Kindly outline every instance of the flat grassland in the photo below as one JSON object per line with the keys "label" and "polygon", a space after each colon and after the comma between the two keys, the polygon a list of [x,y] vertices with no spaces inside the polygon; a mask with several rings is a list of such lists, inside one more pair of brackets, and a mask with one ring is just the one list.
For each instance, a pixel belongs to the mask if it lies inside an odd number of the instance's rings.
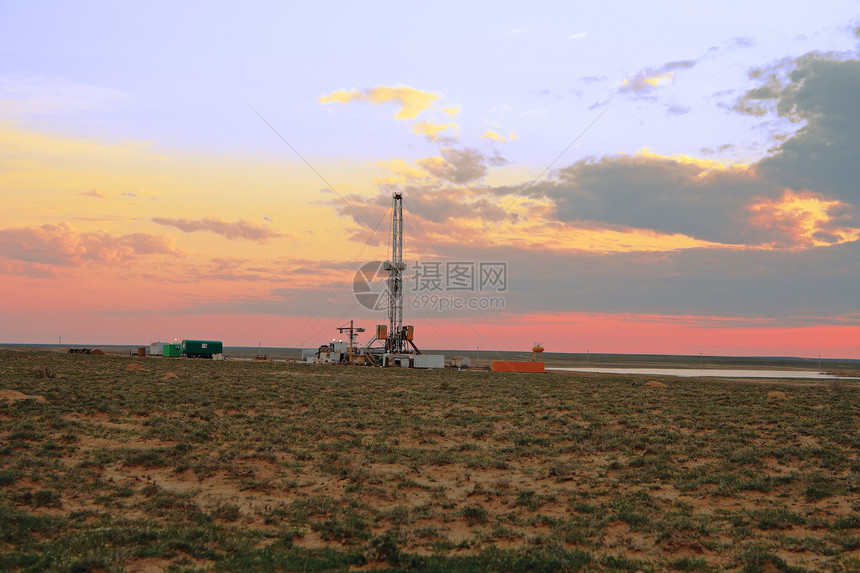
{"label": "flat grassland", "polygon": [[743,382],[574,373],[531,374],[383,369],[0,350],[0,571],[250,571],[357,569],[659,571],[860,570],[860,386],[855,382]]}

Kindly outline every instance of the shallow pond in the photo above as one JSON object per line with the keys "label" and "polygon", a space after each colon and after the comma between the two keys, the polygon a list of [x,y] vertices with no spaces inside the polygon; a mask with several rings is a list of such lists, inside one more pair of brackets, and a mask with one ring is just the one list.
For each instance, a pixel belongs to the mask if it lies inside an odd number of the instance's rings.
{"label": "shallow pond", "polygon": [[632,374],[662,376],[689,377],[751,378],[804,379],[824,379],[828,380],[840,378],[834,375],[814,371],[794,370],[767,370],[745,369],[705,369],[683,368],[548,368],[547,370],[556,371],[585,372],[615,374]]}

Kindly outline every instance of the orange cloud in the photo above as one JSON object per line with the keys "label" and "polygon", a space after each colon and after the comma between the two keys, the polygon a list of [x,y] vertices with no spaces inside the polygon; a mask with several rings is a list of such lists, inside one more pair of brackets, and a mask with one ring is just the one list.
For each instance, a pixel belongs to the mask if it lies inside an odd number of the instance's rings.
{"label": "orange cloud", "polygon": [[448,162],[442,156],[431,156],[419,159],[418,161],[419,165],[431,173],[435,173],[445,169],[448,167]]}
{"label": "orange cloud", "polygon": [[374,105],[379,105],[390,102],[396,102],[400,106],[394,117],[398,120],[414,119],[422,112],[432,107],[434,101],[438,100],[440,95],[404,86],[399,87],[379,86],[365,90],[338,90],[327,95],[321,96],[318,103],[330,103],[335,102],[343,104],[353,101],[365,101]]}
{"label": "orange cloud", "polygon": [[457,106],[448,106],[441,109],[451,118],[459,114],[460,110],[461,109]]}
{"label": "orange cloud", "polygon": [[[406,188],[411,215],[422,228],[422,237],[437,245],[468,243],[477,247],[505,246],[536,251],[614,253],[641,252],[667,252],[701,248],[736,249],[740,247],[695,238],[681,233],[669,233],[643,229],[576,222],[565,222],[554,219],[554,204],[550,198],[525,197],[503,204],[487,196],[486,189],[480,186],[457,186],[437,188],[433,182],[424,186],[413,185]],[[428,157],[420,161],[421,165],[433,169],[450,169],[450,165],[443,157]],[[354,207],[361,208],[379,205],[376,198],[352,198]],[[345,209],[341,209],[342,214],[350,213]]]}
{"label": "orange cloud", "polygon": [[424,121],[420,122],[412,123],[412,129],[415,134],[425,136],[428,141],[435,142],[441,137],[440,134],[449,130],[457,130],[458,124],[453,122],[449,123],[439,124],[428,121]]}
{"label": "orange cloud", "polygon": [[[376,165],[388,173],[386,176],[375,179],[373,182],[377,186],[403,184],[427,177],[430,174],[424,169],[412,166],[404,160],[399,158],[378,161]],[[441,157],[439,159],[443,161]]]}
{"label": "orange cloud", "polygon": [[726,245],[697,239],[678,233],[664,233],[643,229],[612,229],[557,222],[544,219],[540,211],[548,213],[550,209],[542,209],[538,206],[518,206],[523,208],[505,213],[500,222],[489,228],[479,220],[466,220],[455,223],[450,221],[434,230],[438,233],[435,240],[441,243],[451,236],[456,236],[461,241],[467,240],[486,245],[505,245],[515,248],[569,252],[620,253],[631,252],[665,252],[701,248],[732,248]]}
{"label": "orange cloud", "polygon": [[580,251],[609,253],[632,252],[662,252],[701,248],[725,248],[722,244],[701,240],[679,233],[665,233],[643,229],[626,229],[584,228],[569,224],[554,223],[550,224],[544,223],[529,226],[525,228],[510,226],[506,229],[500,229],[500,233],[508,234],[510,241],[520,244],[527,248],[537,248],[546,247],[562,251]]}
{"label": "orange cloud", "polygon": [[493,130],[488,130],[480,137],[483,139],[487,139],[492,141],[501,142],[514,141],[518,140],[518,136],[512,131],[509,133],[508,137],[506,137]]}
{"label": "orange cloud", "polygon": [[506,138],[495,131],[491,130],[487,130],[481,137],[483,139],[488,139],[492,141],[502,142],[506,142],[507,140]]}
{"label": "orange cloud", "polygon": [[[655,154],[651,148],[644,148],[634,154],[635,156],[647,158],[672,160],[678,163],[697,166],[707,170],[715,170],[746,169],[750,165],[742,163],[732,163],[728,164],[720,161],[698,158],[682,154],[670,155]],[[702,177],[706,175],[708,171],[704,171],[698,175]]]}
{"label": "orange cloud", "polygon": [[328,95],[325,95],[319,98],[319,103],[330,103],[335,102],[345,104],[351,101],[364,99],[365,95],[364,93],[358,90],[351,91],[343,90],[337,90]]}
{"label": "orange cloud", "polygon": [[854,241],[860,238],[860,229],[840,227],[832,225],[834,218],[832,213],[847,206],[838,200],[828,200],[809,192],[796,193],[787,189],[780,199],[762,199],[748,208],[758,214],[753,222],[761,227],[782,229],[796,244],[807,247],[824,246]]}

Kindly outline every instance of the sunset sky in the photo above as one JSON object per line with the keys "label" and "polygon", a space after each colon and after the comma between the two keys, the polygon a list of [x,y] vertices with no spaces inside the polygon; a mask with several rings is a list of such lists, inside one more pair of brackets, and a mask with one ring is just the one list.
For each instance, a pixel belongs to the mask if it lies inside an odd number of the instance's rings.
{"label": "sunset sky", "polygon": [[459,300],[502,299],[504,308],[440,310],[411,289],[405,313],[420,347],[526,351],[539,340],[548,351],[860,358],[860,11],[856,2],[304,2],[0,2],[0,343],[132,344],[187,338],[221,339],[229,346],[312,347],[338,336],[335,328],[352,319],[369,330],[386,316],[362,307],[353,294],[357,270],[388,255],[391,193],[404,192],[406,282],[413,286],[424,263],[506,263],[506,288],[429,293]]}

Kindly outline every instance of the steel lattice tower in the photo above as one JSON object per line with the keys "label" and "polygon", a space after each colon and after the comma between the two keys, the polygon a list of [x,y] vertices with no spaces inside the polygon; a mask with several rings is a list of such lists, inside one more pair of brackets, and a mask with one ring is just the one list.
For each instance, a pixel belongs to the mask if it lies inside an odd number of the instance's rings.
{"label": "steel lattice tower", "polygon": [[392,251],[391,260],[385,262],[384,268],[389,272],[388,284],[389,294],[389,316],[390,328],[386,345],[388,352],[397,353],[404,353],[404,336],[402,323],[403,319],[403,283],[402,275],[405,268],[403,261],[403,227],[402,192],[393,192],[392,234]]}

